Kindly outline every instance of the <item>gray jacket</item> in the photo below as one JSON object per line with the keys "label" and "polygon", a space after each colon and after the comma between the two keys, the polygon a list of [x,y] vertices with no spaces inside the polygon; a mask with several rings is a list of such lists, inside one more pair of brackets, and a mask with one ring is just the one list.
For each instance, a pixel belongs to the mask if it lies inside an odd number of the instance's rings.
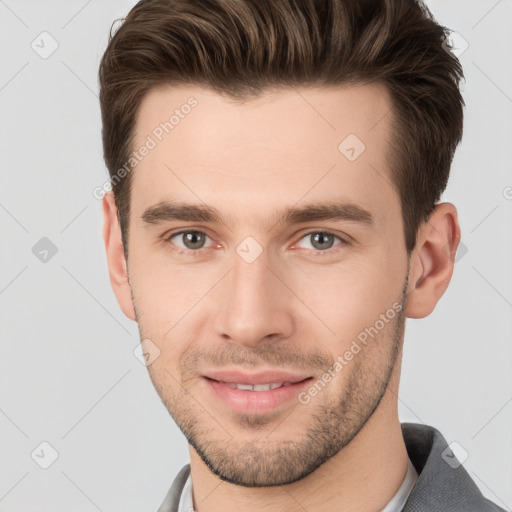
{"label": "gray jacket", "polygon": [[[447,442],[439,431],[431,426],[415,423],[401,423],[402,433],[409,457],[419,475],[418,479],[404,507],[403,512],[506,512],[484,497],[463,466],[459,464],[452,451],[448,448]],[[190,472],[190,463],[180,470],[160,507],[157,512],[177,512],[181,492]]]}

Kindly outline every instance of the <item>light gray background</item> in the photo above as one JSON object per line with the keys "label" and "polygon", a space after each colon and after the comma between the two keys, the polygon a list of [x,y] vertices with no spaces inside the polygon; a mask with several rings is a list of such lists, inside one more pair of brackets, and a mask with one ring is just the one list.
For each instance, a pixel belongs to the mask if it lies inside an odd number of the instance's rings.
{"label": "light gray background", "polygon": [[[2,232],[0,288],[1,333],[0,476],[0,510],[4,512],[156,511],[177,471],[189,460],[186,442],[158,398],[144,367],[132,353],[139,341],[136,325],[124,317],[111,291],[101,235],[101,204],[91,192],[108,177],[102,158],[96,73],[112,20],[126,14],[135,1],[74,0],[70,1],[0,0],[2,64],[0,68],[1,133],[0,218]],[[458,206],[464,248],[459,254],[451,284],[432,315],[423,320],[408,319],[399,404],[401,420],[426,423],[438,428],[450,444],[454,440],[470,454],[464,465],[484,494],[508,510],[512,508],[512,171],[512,1],[435,0],[427,3],[439,21],[459,33],[470,45],[460,57],[466,73],[464,95],[467,104],[464,141],[457,151],[448,188],[442,199]],[[58,252],[43,263],[31,250],[42,237],[50,238]],[[52,43],[42,32],[47,30],[59,47],[45,60],[30,46],[34,40],[48,51]],[[47,441],[60,455],[47,470],[39,467],[52,453],[42,442]]]}

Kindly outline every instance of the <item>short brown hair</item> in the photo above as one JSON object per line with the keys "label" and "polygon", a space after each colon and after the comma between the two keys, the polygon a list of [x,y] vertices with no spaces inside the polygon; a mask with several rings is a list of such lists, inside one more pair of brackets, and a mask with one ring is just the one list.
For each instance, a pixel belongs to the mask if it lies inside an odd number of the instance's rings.
{"label": "short brown hair", "polygon": [[114,34],[112,25],[108,46],[102,58],[99,71],[104,157],[110,176],[118,212],[126,256],[131,183],[131,172],[121,180],[112,181],[116,172],[127,163],[132,149],[136,119],[141,102],[150,89],[160,85],[201,85],[239,101],[259,95],[270,88],[311,85],[326,86],[367,84],[376,81],[385,85],[391,94],[394,120],[389,155],[392,182],[400,196],[406,249],[409,254],[415,248],[417,229],[429,217],[447,184],[453,154],[462,137],[464,102],[459,90],[459,82],[464,76],[460,62],[449,50],[449,30],[437,24],[428,8],[418,0],[142,0],[129,13]]}

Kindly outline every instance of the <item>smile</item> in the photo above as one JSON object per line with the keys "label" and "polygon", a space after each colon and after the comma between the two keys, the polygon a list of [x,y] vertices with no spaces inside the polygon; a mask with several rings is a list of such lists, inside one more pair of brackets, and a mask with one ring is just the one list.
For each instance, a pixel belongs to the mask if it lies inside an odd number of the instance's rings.
{"label": "smile", "polygon": [[212,400],[220,402],[223,407],[232,412],[244,414],[263,414],[272,412],[283,407],[292,407],[298,403],[297,398],[298,394],[308,386],[313,379],[312,377],[304,378],[300,380],[288,380],[284,381],[270,380],[266,382],[260,377],[257,383],[244,382],[247,378],[240,377],[237,382],[232,382],[231,379],[221,380],[206,377],[202,379]]}
{"label": "smile", "polygon": [[290,382],[279,383],[257,384],[253,385],[249,384],[238,383],[226,382],[221,383],[233,388],[241,390],[254,391],[267,391],[279,388],[285,386],[291,385]]}

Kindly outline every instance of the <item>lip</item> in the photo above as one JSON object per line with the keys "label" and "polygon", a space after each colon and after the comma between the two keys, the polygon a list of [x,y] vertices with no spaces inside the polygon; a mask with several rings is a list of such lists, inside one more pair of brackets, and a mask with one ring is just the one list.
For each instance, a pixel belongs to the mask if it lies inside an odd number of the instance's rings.
{"label": "lip", "polygon": [[[210,393],[215,399],[219,400],[233,412],[244,414],[263,414],[271,412],[275,409],[292,401],[297,402],[297,396],[314,378],[282,371],[267,371],[251,374],[234,370],[232,371],[215,371],[203,376],[203,380]],[[246,384],[257,385],[255,384],[287,383],[287,385],[277,388],[264,391],[241,390],[231,387],[226,383]]]}

